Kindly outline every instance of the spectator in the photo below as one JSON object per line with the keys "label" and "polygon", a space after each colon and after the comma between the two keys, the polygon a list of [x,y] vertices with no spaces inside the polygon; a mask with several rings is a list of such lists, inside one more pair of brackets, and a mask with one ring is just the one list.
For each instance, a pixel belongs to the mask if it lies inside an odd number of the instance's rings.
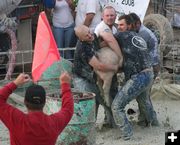
{"label": "spectator", "polygon": [[24,102],[27,108],[28,112],[27,114],[12,106],[6,103],[9,96],[18,86],[22,85],[30,80],[29,75],[25,74],[21,74],[12,82],[6,85],[0,89],[0,118],[1,120],[9,130],[10,135],[10,139],[11,145],[36,145],[34,144],[43,145],[55,145],[58,136],[69,122],[73,114],[74,105],[73,104],[73,99],[70,88],[70,77],[67,73],[63,73],[59,78],[61,85],[62,93],[61,91],[62,97],[62,105],[61,109],[56,113],[49,115],[43,114],[43,108],[45,104],[46,100],[46,93],[43,87],[35,84],[28,87],[26,91],[25,96]]}
{"label": "spectator", "polygon": [[85,25],[89,27],[91,32],[94,32],[95,27],[101,22],[101,11],[105,4],[106,4],[106,0],[78,0],[76,16],[75,22],[76,26],[83,25]]}
{"label": "spectator", "polygon": [[[113,51],[115,51],[117,55],[121,58],[121,52],[118,44],[116,40],[113,35],[114,34],[118,31],[117,30],[115,26],[114,27],[116,17],[116,13],[115,9],[111,6],[107,5],[109,6],[105,6],[102,13],[102,18],[103,20],[96,26],[95,31],[94,31],[97,37],[101,39],[101,42],[103,41],[106,41],[104,42],[106,46],[107,45],[109,45],[109,47],[111,47]],[[101,43],[101,45],[101,47],[104,46],[104,44]],[[122,63],[122,60],[121,61]]]}
{"label": "spectator", "polygon": [[[108,45],[118,56],[120,58],[121,58],[120,62],[120,66],[122,63],[122,59],[123,59],[120,48],[116,40],[113,35],[113,34],[117,33],[117,30],[115,26],[116,13],[115,9],[111,6],[108,5],[104,7],[102,14],[102,21],[96,26],[95,31],[96,36],[99,38],[100,42],[100,46],[103,47]],[[113,99],[117,93],[118,89],[117,75],[115,74],[112,80],[110,92],[110,95],[112,98]],[[103,125],[107,125],[106,124],[111,126],[112,122],[110,121],[114,120],[108,116],[107,115],[105,111],[105,117]]]}
{"label": "spectator", "polygon": [[75,28],[75,32],[79,39],[79,40],[77,44],[75,52],[74,65],[73,71],[74,77],[73,81],[74,87],[74,88],[80,90],[78,91],[83,91],[92,92],[96,94],[96,115],[97,115],[99,104],[100,104],[104,107],[107,112],[107,113],[112,114],[111,111],[111,109],[105,104],[103,99],[100,95],[100,92],[98,87],[96,83],[96,76],[94,70],[99,70],[105,72],[111,71],[115,71],[118,69],[118,65],[112,65],[102,64],[98,59],[96,56],[96,53],[99,47],[96,38],[96,36],[90,33],[90,31],[88,27],[84,25],[82,25]]}
{"label": "spectator", "polygon": [[[56,3],[54,8],[52,12],[52,16],[53,32],[58,48],[64,48],[71,47],[75,47],[76,43],[76,37],[74,31],[75,24],[74,19],[74,14],[75,7],[73,1],[74,0],[56,0]],[[64,59],[68,59],[72,60],[74,54],[72,50],[63,50],[65,51],[60,51],[62,57],[66,58]]]}

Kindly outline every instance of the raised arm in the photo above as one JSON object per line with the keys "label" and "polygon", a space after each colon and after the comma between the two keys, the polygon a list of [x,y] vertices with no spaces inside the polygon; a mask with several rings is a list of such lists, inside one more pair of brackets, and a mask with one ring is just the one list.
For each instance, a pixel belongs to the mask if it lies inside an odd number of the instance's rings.
{"label": "raised arm", "polygon": [[7,100],[9,96],[17,87],[18,86],[22,85],[30,80],[30,79],[29,75],[21,73],[14,81],[6,85],[0,89],[0,103],[5,103]]}
{"label": "raised arm", "polygon": [[70,83],[71,79],[70,75],[66,72],[64,72],[64,74],[63,72],[59,78],[60,83],[61,87],[61,91],[62,101],[61,109],[56,113],[52,115],[57,117],[56,118],[58,123],[59,128],[64,129],[64,128],[68,123],[71,119],[73,115],[74,109],[74,104],[73,97],[71,92]]}
{"label": "raised arm", "polygon": [[[7,103],[6,102],[9,96],[17,87],[18,86],[22,85],[30,80],[30,79],[29,75],[25,74],[23,74],[23,73],[19,75],[13,82],[9,83],[0,89],[0,119],[8,128],[13,126],[14,128],[17,118],[20,119],[21,116],[22,118],[22,112],[14,107],[15,106],[10,105]],[[18,122],[19,124],[19,121]]]}
{"label": "raised arm", "polygon": [[94,13],[87,13],[86,16],[84,23],[84,25],[88,26],[89,27],[92,22],[93,19],[95,15]]}

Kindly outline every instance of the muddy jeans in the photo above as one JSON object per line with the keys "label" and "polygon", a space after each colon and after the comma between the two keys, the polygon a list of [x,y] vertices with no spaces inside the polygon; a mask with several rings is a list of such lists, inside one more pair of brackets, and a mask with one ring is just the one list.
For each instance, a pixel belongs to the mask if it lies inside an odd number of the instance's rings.
{"label": "muddy jeans", "polygon": [[151,121],[153,120],[153,116],[154,110],[152,105],[149,99],[149,90],[151,87],[153,80],[154,74],[153,76],[153,71],[147,70],[149,71],[143,71],[137,74],[132,76],[124,85],[119,91],[116,96],[112,104],[112,110],[116,125],[118,125],[122,131],[123,135],[123,137],[126,137],[132,135],[132,127],[126,116],[124,109],[127,104],[134,99],[137,99],[139,104],[140,104],[141,110],[144,115],[146,119],[146,120]]}
{"label": "muddy jeans", "polygon": [[96,118],[97,116],[99,104],[101,104],[103,106],[107,113],[108,118],[113,118],[112,116],[112,112],[110,107],[109,107],[105,104],[103,99],[100,94],[100,91],[97,85],[96,84],[96,83],[89,82],[89,81],[83,78],[79,77],[75,75],[74,77],[73,75],[73,82],[74,88],[78,90],[79,91],[85,92],[84,91],[95,93],[96,97],[95,95],[96,101]]}

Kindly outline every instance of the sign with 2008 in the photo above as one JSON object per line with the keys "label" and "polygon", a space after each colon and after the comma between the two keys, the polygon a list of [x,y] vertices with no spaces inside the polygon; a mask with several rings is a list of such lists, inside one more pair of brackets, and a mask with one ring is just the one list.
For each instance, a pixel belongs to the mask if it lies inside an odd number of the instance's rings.
{"label": "sign with 2008", "polygon": [[138,14],[142,21],[143,21],[145,15],[148,7],[149,3],[150,0],[107,0],[108,2],[109,3],[116,9],[117,13],[117,15],[122,15],[122,13],[127,14],[129,14],[131,12],[136,12],[134,13]]}

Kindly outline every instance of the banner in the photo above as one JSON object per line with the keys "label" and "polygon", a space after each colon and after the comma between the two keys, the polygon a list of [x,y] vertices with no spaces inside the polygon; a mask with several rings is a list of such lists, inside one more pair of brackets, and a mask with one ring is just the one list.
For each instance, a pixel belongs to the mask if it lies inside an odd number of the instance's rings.
{"label": "banner", "polygon": [[52,33],[51,28],[47,19],[45,12],[41,12],[39,16],[37,27],[36,38],[34,50],[33,62],[32,67],[32,73],[33,81],[35,82],[39,80],[43,72],[56,61],[60,60],[60,57],[58,49]]}
{"label": "banner", "polygon": [[144,17],[145,16],[150,0],[107,0],[109,4],[113,6],[116,10],[117,12],[117,16],[119,16],[123,14],[130,14],[128,13],[133,12],[137,14],[140,18],[143,23]]}

